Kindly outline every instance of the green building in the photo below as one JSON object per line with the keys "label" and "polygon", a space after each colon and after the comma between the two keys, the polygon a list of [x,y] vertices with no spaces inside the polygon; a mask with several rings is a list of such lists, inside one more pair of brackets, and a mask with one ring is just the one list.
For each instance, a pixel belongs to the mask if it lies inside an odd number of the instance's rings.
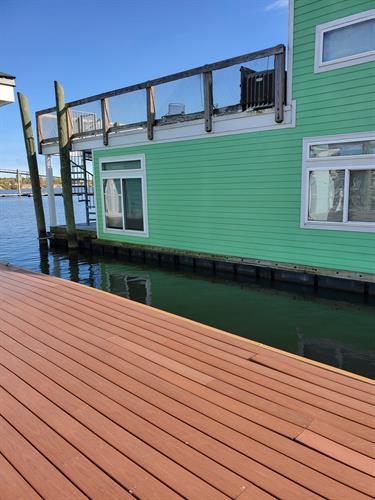
{"label": "green building", "polygon": [[[373,0],[293,0],[289,7],[289,39],[286,57],[282,46],[200,68],[191,72],[70,103],[73,151],[91,152],[94,167],[97,235],[100,240],[131,244],[163,251],[277,268],[374,281],[375,265],[375,5]],[[40,146],[44,155],[56,154],[58,146],[52,132],[53,113],[51,109],[38,112]]]}

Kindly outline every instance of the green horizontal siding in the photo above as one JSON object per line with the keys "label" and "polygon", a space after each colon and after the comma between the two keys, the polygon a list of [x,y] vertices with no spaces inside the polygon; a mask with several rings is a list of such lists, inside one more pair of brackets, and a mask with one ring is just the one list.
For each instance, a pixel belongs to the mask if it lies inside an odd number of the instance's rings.
{"label": "green horizontal siding", "polygon": [[[374,93],[375,63],[362,64],[314,75],[315,27],[319,24],[374,8],[373,1],[335,0],[295,0],[295,24],[293,82],[293,98],[297,100],[297,128],[248,133],[159,144],[151,143],[137,147],[109,149],[94,152],[94,162],[96,175],[98,223],[99,237],[104,239],[226,255],[364,272],[375,273],[375,233],[300,229],[302,142],[304,137],[375,130],[375,98]],[[142,153],[146,156],[149,238],[112,235],[103,232],[98,163],[100,157]]]}

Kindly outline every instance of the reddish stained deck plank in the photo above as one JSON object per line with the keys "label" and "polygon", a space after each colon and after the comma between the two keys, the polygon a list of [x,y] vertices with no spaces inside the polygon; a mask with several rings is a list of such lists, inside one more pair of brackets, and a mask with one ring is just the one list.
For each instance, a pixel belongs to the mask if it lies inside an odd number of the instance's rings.
{"label": "reddish stained deck plank", "polygon": [[64,474],[80,489],[90,498],[126,499],[131,496],[99,468],[95,465],[55,431],[43,422],[35,415],[3,389],[0,393],[0,406],[2,414],[22,436]]}
{"label": "reddish stained deck plank", "polygon": [[[301,449],[292,441],[287,440],[258,426],[253,426],[248,422],[243,422],[232,415],[228,418],[226,414],[221,411],[219,415],[217,409],[213,415],[232,426],[236,423],[236,429],[251,437],[255,436],[259,442],[270,443],[282,453],[294,457],[297,461],[310,466],[315,470],[326,473],[328,476],[340,479],[343,483],[351,485],[356,484],[358,489],[365,492],[371,491],[371,485],[366,481],[367,477],[345,466],[334,463],[329,459],[320,456],[318,461],[315,453],[308,449]],[[12,337],[38,354],[42,354],[79,378],[85,378],[82,373],[83,369],[82,365],[75,367],[69,359],[56,357],[56,353],[42,344],[26,340],[26,336],[11,330]],[[192,428],[181,426],[181,422],[171,420],[170,416],[156,411],[157,421],[153,420],[159,427],[164,427],[169,433],[176,429],[177,424],[176,436],[203,452],[207,451],[197,439]],[[188,418],[188,411],[184,410],[178,416],[201,429],[206,428],[206,432],[214,436],[215,427],[218,427],[217,423],[207,420],[202,422],[202,415],[198,415],[199,419],[194,424],[194,418]],[[115,390],[108,382],[104,390],[102,379],[98,387],[108,395],[115,393],[114,399],[122,403],[128,402],[129,394],[124,399],[124,394]],[[138,415],[142,417],[150,416],[150,407],[145,407],[144,402],[135,401],[133,397],[131,403],[126,403],[133,411],[137,410]],[[9,350],[22,357],[22,350],[21,346],[14,348],[14,343],[9,337],[7,342],[3,337],[0,343]],[[226,429],[219,426],[217,432],[218,439],[223,440]],[[59,378],[55,368],[51,375],[57,376],[57,380],[63,380],[66,387],[67,373]],[[9,334],[9,327],[0,320],[0,330]],[[251,450],[251,444],[246,451],[246,443],[240,436],[240,446],[245,446],[245,454]],[[223,453],[220,449],[216,452],[213,450],[213,460],[218,456],[222,457]],[[44,360],[42,372],[51,373]],[[166,409],[170,412],[174,409],[169,401],[166,405]],[[91,372],[88,383],[93,384]],[[138,396],[142,388],[135,391]],[[113,419],[115,414],[112,410],[111,414]],[[198,408],[202,410],[200,401]],[[155,411],[151,415],[155,419]],[[233,459],[228,462],[233,465]],[[223,478],[227,484],[227,477]],[[207,410],[208,415],[213,413]],[[43,334],[42,340],[46,340]],[[125,388],[130,384],[124,384]],[[257,453],[253,453],[255,459]],[[214,448],[211,443],[210,449]],[[68,349],[67,354],[71,354]],[[211,467],[211,476],[213,471]]]}
{"label": "reddish stained deck plank", "polygon": [[[62,499],[68,497],[72,499],[82,499],[86,498],[71,482],[42,455],[7,422],[4,418],[0,417],[0,440],[2,453],[5,457],[13,466],[42,497],[52,497],[58,499]],[[0,497],[2,497],[1,492],[1,484],[0,487]]]}
{"label": "reddish stained deck plank", "polygon": [[[91,497],[96,480],[108,498],[132,491],[141,498],[176,498],[180,495],[190,498],[319,498],[370,498],[374,496],[375,386],[372,381],[318,364],[116,296],[51,277],[0,265],[0,380],[7,391],[0,401],[0,411],[18,437],[18,445],[25,443],[25,451],[47,461],[60,479]],[[7,493],[14,477],[14,494],[23,489],[50,499],[58,495],[32,488],[20,470],[3,456],[1,474],[6,475]],[[86,469],[86,483],[81,472],[58,458],[58,446]],[[27,471],[27,461],[17,464]],[[51,437],[52,447],[42,436]],[[28,415],[31,428],[24,423]],[[89,487],[87,477],[93,478]]]}
{"label": "reddish stained deck plank", "polygon": [[41,498],[24,479],[12,466],[4,457],[1,453],[0,456],[0,474],[1,496],[1,500],[20,500],[26,498],[30,500],[41,500]]}

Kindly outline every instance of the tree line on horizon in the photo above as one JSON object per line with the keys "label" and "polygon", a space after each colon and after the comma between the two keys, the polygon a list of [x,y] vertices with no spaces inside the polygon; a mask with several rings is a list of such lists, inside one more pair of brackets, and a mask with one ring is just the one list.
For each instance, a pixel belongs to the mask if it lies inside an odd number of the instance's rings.
{"label": "tree line on horizon", "polygon": [[[16,177],[0,177],[0,190],[17,190],[18,186]],[[22,177],[22,183],[21,187],[26,189],[31,187],[31,181],[29,177]],[[41,188],[47,188],[47,179],[44,177],[40,177],[40,184]],[[54,187],[61,187],[61,177],[54,177]]]}

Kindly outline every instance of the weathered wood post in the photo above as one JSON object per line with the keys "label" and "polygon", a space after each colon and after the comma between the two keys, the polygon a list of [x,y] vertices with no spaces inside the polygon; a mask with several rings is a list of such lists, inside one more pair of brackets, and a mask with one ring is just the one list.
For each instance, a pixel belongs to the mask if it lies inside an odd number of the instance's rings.
{"label": "weathered wood post", "polygon": [[41,191],[35,144],[30,116],[28,101],[25,95],[18,92],[17,95],[19,104],[27,157],[32,188],[33,197],[39,241],[41,245],[48,245],[44,212]]}
{"label": "weathered wood post", "polygon": [[107,98],[103,98],[102,100],[101,98],[101,110],[102,124],[103,142],[104,146],[108,146],[108,135],[110,126],[109,113],[109,103]]}
{"label": "weathered wood post", "polygon": [[204,91],[204,106],[205,128],[206,132],[211,132],[212,130],[213,103],[213,93],[212,84],[213,80],[211,71],[207,71],[203,73]]}
{"label": "weathered wood post", "polygon": [[147,85],[146,89],[147,101],[147,132],[148,140],[153,140],[154,136],[155,113],[155,108],[154,89],[151,85]]}
{"label": "weathered wood post", "polygon": [[282,123],[284,119],[284,114],[285,94],[286,90],[285,81],[285,46],[281,46],[283,47],[275,55],[274,63],[275,79],[275,119],[276,123]]}
{"label": "weathered wood post", "polygon": [[54,82],[55,87],[56,107],[59,143],[60,161],[62,188],[67,232],[68,246],[69,249],[77,249],[78,247],[76,236],[76,231],[74,211],[72,190],[71,167],[69,145],[68,124],[67,110],[64,99],[64,91],[62,85],[57,81]]}

